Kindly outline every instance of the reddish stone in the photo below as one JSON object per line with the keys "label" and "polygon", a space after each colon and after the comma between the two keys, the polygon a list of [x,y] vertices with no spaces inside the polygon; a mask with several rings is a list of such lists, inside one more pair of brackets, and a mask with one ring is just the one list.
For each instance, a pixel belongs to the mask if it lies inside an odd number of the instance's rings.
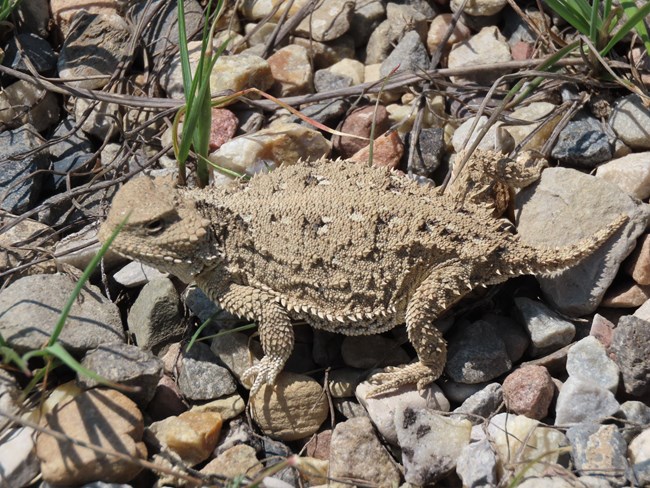
{"label": "reddish stone", "polygon": [[604,307],[621,308],[628,308],[639,307],[649,299],[650,299],[650,286],[646,285],[638,285],[634,283],[627,282],[627,283],[616,284],[610,287],[600,305]]}
{"label": "reddish stone", "polygon": [[[341,126],[340,131],[344,133],[369,138],[375,109],[374,105],[361,108],[354,111],[349,114]],[[368,140],[349,137],[342,137],[336,136],[333,141],[334,147],[340,154],[342,158],[349,158],[369,144]],[[390,126],[390,122],[388,118],[388,112],[384,106],[380,105],[377,108],[375,128],[374,134],[376,138],[387,131]]]}
{"label": "reddish stone", "polygon": [[553,380],[545,367],[533,365],[525,365],[511,373],[505,380],[503,384],[503,394],[506,406],[509,410],[517,414],[524,415],[529,418],[539,420],[547,416],[549,407],[553,398],[555,388]]}
{"label": "reddish stone", "polygon": [[[373,157],[372,161],[374,166],[383,166],[390,167],[394,169],[398,168],[401,159],[404,153],[404,146],[397,132],[393,131],[379,137],[374,141],[373,148]],[[369,145],[351,156],[350,160],[361,163],[368,163],[370,155]]]}
{"label": "reddish stone", "polygon": [[532,58],[534,51],[534,46],[526,42],[520,41],[515,43],[511,48],[512,59],[518,61],[523,60],[527,60]]}
{"label": "reddish stone", "polygon": [[605,348],[609,348],[611,344],[612,337],[615,326],[613,323],[601,315],[595,314],[593,318],[590,331],[590,335],[595,337],[602,343]]}
{"label": "reddish stone", "polygon": [[643,234],[637,241],[636,248],[630,257],[626,262],[624,267],[626,272],[640,285],[650,285],[650,234]]}
{"label": "reddish stone", "polygon": [[325,460],[329,460],[330,452],[330,445],[332,430],[325,430],[313,436],[305,446],[305,455],[313,458]]}
{"label": "reddish stone", "polygon": [[173,379],[165,375],[160,380],[156,388],[154,396],[147,406],[147,412],[152,419],[156,421],[164,419],[173,416],[177,416],[188,409],[182,399],[182,395],[178,386]]}
{"label": "reddish stone", "polygon": [[212,116],[209,151],[213,152],[220,148],[223,144],[233,138],[238,128],[238,120],[234,113],[229,110],[221,108],[212,108]]}

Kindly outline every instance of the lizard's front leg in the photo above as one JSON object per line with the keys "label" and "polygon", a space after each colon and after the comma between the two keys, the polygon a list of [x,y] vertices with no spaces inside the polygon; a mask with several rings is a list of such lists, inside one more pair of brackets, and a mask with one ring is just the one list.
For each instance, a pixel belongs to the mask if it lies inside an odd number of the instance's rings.
{"label": "lizard's front leg", "polygon": [[439,266],[422,282],[409,301],[406,313],[406,323],[408,336],[418,355],[418,362],[403,366],[386,368],[383,372],[377,373],[370,378],[370,383],[378,385],[370,392],[370,396],[379,395],[404,385],[416,383],[418,389],[422,389],[441,375],[445,365],[447,353],[446,343],[440,331],[435,327],[434,322],[439,315],[470,291],[469,271],[456,260],[453,262]]}
{"label": "lizard's front leg", "polygon": [[259,332],[264,355],[259,363],[247,369],[242,376],[242,380],[246,381],[255,378],[250,393],[252,397],[261,387],[264,383],[273,384],[293,350],[294,342],[294,334],[290,319],[286,311],[275,299],[271,294],[252,287],[232,284],[228,289],[219,299],[221,306],[226,310],[234,314],[248,319],[257,321],[259,325]]}

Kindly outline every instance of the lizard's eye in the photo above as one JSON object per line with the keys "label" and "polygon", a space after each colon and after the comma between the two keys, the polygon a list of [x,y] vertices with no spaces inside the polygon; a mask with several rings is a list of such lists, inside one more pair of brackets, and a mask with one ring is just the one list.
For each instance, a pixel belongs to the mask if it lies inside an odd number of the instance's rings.
{"label": "lizard's eye", "polygon": [[157,219],[148,223],[146,226],[147,233],[150,235],[155,235],[161,232],[164,228],[164,223],[161,219]]}

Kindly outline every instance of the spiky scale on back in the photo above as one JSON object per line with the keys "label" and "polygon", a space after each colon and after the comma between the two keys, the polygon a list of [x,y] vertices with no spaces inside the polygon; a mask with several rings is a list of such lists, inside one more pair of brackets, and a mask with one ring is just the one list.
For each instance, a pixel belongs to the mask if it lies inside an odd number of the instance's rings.
{"label": "spiky scale on back", "polygon": [[[393,171],[340,161],[322,161],[282,167],[269,174],[254,177],[251,181],[224,187],[200,189],[172,189],[167,182],[128,183],[119,192],[100,236],[107,236],[127,207],[133,207],[133,220],[115,242],[115,249],[188,280],[193,279],[227,310],[260,323],[260,334],[266,357],[249,371],[251,376],[257,376],[254,389],[275,379],[294,345],[290,319],[304,319],[317,328],[353,335],[378,333],[406,321],[409,335],[421,361],[376,378],[385,383],[376,390],[380,393],[405,383],[417,382],[421,387],[441,374],[445,356],[445,344],[439,332],[431,322],[475,286],[507,280],[511,276],[562,269],[580,260],[611,234],[621,223],[613,224],[595,239],[559,251],[537,250],[521,243],[509,229],[491,216],[492,211],[482,205],[482,198],[471,198],[461,206],[457,193],[446,197],[433,187],[420,185]],[[180,237],[187,226],[187,237]],[[151,208],[160,207],[159,215]]]}

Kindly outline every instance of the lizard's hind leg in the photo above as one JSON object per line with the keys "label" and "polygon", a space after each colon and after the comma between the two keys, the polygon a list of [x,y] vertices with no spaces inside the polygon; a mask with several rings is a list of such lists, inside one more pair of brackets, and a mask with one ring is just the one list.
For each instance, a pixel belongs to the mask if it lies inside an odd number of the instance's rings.
{"label": "lizard's hind leg", "polygon": [[406,313],[406,323],[408,336],[418,355],[418,361],[408,365],[387,368],[371,377],[370,382],[377,385],[370,393],[370,397],[379,395],[404,385],[416,383],[419,390],[435,380],[441,375],[445,365],[447,353],[446,343],[441,332],[434,324],[435,319],[443,312],[470,291],[471,287],[468,270],[457,261],[436,267],[417,289],[409,301]]}

